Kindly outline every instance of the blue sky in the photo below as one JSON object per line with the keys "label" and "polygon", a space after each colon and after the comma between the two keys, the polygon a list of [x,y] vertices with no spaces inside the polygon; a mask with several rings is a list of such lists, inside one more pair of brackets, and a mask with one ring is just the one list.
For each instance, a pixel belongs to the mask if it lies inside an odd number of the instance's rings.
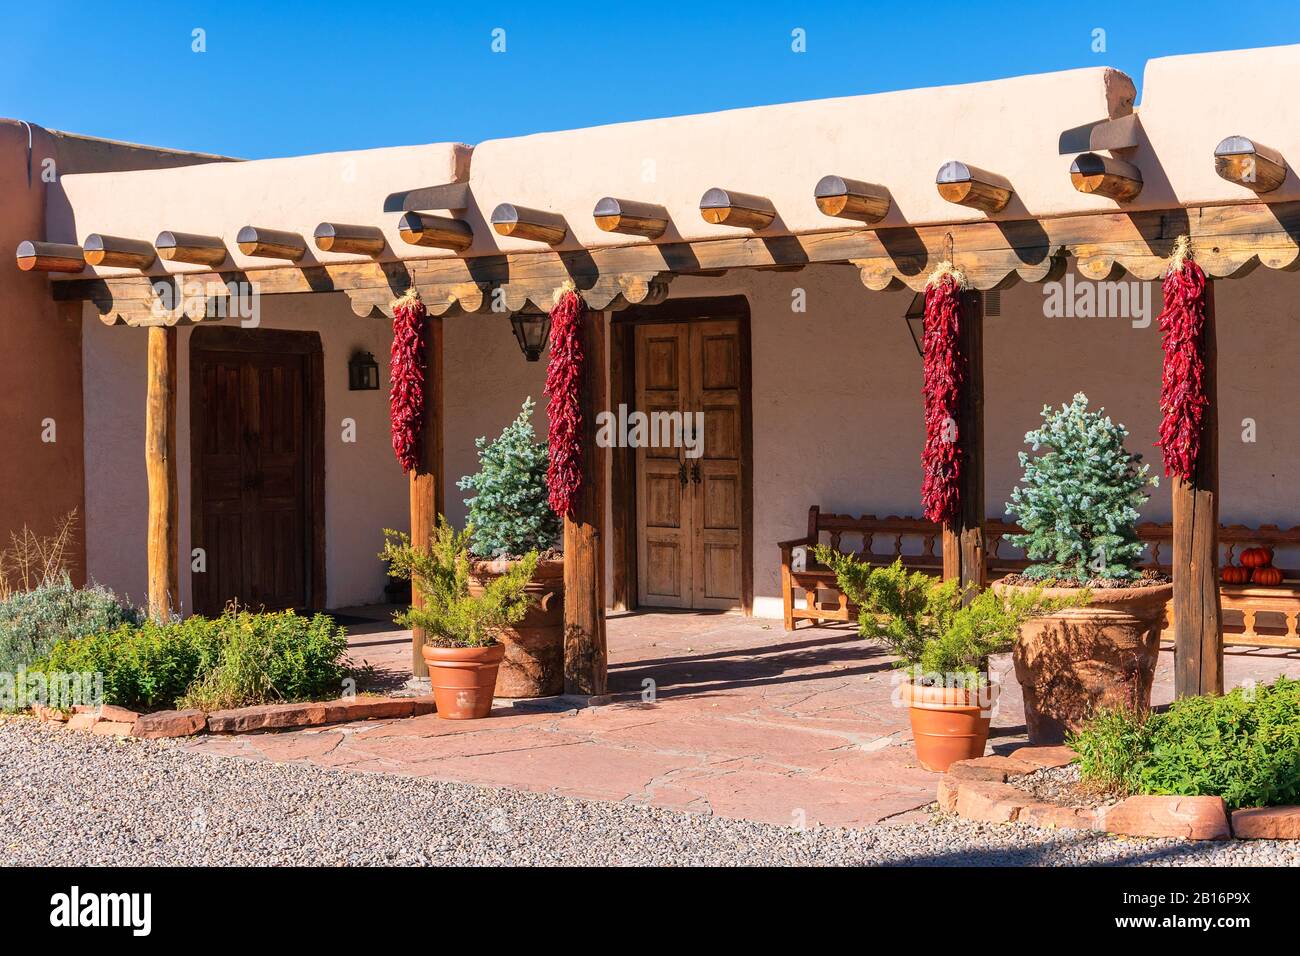
{"label": "blue sky", "polygon": [[[540,131],[797,100],[935,85],[1098,65],[1122,68],[1140,82],[1145,60],[1164,55],[1300,42],[1300,16],[1290,0],[1267,8],[1268,16],[1237,16],[1246,8],[1207,2],[1028,2],[688,3],[532,3],[279,2],[202,4],[65,0],[53,5],[6,0],[0,37],[0,114],[54,128],[119,139],[251,158],[449,140],[469,142]],[[792,52],[792,30],[805,30],[806,52]],[[505,30],[505,53],[492,52],[493,30]],[[205,31],[206,53],[192,51],[194,29]],[[1105,52],[1093,52],[1093,30],[1105,30]]]}

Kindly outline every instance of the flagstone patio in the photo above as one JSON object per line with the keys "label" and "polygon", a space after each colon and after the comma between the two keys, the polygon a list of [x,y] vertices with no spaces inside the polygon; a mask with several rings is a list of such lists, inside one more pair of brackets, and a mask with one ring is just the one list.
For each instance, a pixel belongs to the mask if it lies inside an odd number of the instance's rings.
{"label": "flagstone patio", "polygon": [[[781,824],[858,826],[914,819],[934,800],[937,776],[919,767],[913,758],[906,711],[894,706],[891,659],[844,625],[783,632],[780,623],[725,614],[684,612],[611,615],[608,622],[610,695],[583,707],[577,700],[499,701],[491,719],[449,722],[434,715],[283,732],[196,738],[186,746],[199,751],[281,762],[300,761],[361,771],[395,773],[693,811]],[[354,659],[369,662],[388,685],[400,685],[409,675],[409,634],[388,623],[386,608],[351,609],[347,622]],[[1275,651],[1228,654],[1224,667],[1228,684],[1268,680],[1280,672],[1300,677],[1300,658]],[[994,751],[1005,751],[1025,741],[1020,695],[1006,656],[995,662],[1006,674],[1006,684],[989,742]],[[1172,655],[1166,647],[1160,658],[1155,691],[1157,704],[1172,700]]]}

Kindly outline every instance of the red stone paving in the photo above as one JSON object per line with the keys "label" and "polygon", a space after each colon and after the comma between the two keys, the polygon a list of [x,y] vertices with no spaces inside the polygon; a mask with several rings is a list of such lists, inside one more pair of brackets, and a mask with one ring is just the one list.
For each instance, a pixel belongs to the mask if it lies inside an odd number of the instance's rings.
{"label": "red stone paving", "polygon": [[[615,615],[609,618],[610,696],[608,702],[579,709],[574,701],[500,702],[489,719],[451,722],[435,715],[279,732],[194,738],[189,748],[231,756],[402,774],[677,809],[786,825],[865,825],[914,819],[934,799],[939,776],[920,768],[913,756],[906,712],[892,705],[894,671],[889,658],[845,625],[785,632],[779,623],[724,614],[683,612]],[[349,627],[353,657],[371,664],[384,682],[398,686],[409,674],[409,634],[386,622],[384,609],[355,609],[351,613],[380,619]],[[1227,682],[1267,681],[1280,672],[1300,677],[1300,658],[1273,652],[1228,655],[1225,666]],[[1020,694],[1009,672],[990,738],[991,752],[1008,753],[1025,742]],[[1172,653],[1162,652],[1155,683],[1155,703],[1172,700]]]}

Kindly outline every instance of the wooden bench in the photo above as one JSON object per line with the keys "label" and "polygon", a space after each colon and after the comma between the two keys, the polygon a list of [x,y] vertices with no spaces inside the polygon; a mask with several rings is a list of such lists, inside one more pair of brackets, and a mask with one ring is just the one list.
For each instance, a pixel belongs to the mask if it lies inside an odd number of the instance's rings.
{"label": "wooden bench", "polygon": [[[937,575],[943,573],[939,526],[931,522],[914,517],[830,514],[813,505],[809,510],[807,535],[779,543],[785,630],[794,630],[800,621],[856,621],[857,609],[838,588],[833,572],[816,562],[810,547],[820,543],[883,566],[900,557],[905,567]],[[1284,581],[1279,586],[1221,584],[1225,644],[1231,644],[1300,649],[1300,575],[1283,569]],[[1300,547],[1300,528],[1282,529],[1269,524],[1254,529],[1239,524],[1219,528],[1223,563],[1232,563],[1243,548],[1259,544],[1272,546],[1278,551]],[[1003,538],[1020,532],[1018,525],[990,518],[985,525],[986,581],[1023,569],[1029,562],[1021,555],[1002,552],[1014,550]],[[1143,566],[1170,572],[1172,524],[1148,522],[1138,525],[1138,537],[1148,545]],[[1172,640],[1172,604],[1163,635]],[[802,591],[802,603],[794,592]]]}

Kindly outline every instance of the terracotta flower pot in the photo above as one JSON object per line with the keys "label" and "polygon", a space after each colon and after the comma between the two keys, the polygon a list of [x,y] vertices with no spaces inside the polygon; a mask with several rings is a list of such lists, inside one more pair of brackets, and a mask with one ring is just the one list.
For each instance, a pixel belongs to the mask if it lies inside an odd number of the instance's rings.
{"label": "terracotta flower pot", "polygon": [[[539,563],[526,592],[534,602],[524,619],[514,627],[504,629],[499,637],[504,646],[504,659],[498,672],[495,695],[504,698],[525,698],[551,696],[563,693],[564,679],[563,665],[564,577],[562,560],[546,560]],[[486,585],[501,574],[487,562],[479,562],[473,567],[470,582],[470,595],[481,595]]]}
{"label": "terracotta flower pot", "polygon": [[430,679],[438,716],[449,719],[475,719],[490,716],[498,670],[505,653],[505,647],[500,644],[482,647],[438,647],[425,644],[421,651],[430,673]]}
{"label": "terracotta flower pot", "polygon": [[958,687],[924,686],[906,682],[899,686],[899,702],[908,707],[918,761],[926,769],[937,772],[946,772],[951,764],[957,761],[983,756],[988,737],[992,707],[1001,689],[997,684],[968,689]]}
{"label": "terracotta flower pot", "polygon": [[[1093,589],[1091,602],[1084,607],[1067,609],[1045,617],[1033,619],[1022,626],[1013,654],[1016,675],[1022,689],[1029,741],[1034,744],[1060,744],[1068,731],[1077,731],[1097,707],[1126,707],[1136,710],[1149,709],[1154,672],[1159,652],[1159,635],[1166,605],[1172,596],[1172,583],[1125,588]],[[1068,598],[1078,594],[1078,588],[1044,588],[1043,597]],[[1031,589],[1002,581],[992,584],[997,593],[1022,593]]]}

